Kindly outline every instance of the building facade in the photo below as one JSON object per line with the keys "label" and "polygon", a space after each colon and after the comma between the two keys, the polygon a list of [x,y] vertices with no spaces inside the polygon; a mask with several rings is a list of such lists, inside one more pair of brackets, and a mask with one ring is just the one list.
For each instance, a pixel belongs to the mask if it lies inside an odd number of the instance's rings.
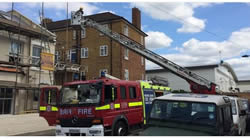
{"label": "building facade", "polygon": [[[237,84],[238,80],[236,75],[232,68],[229,64],[224,62],[224,63],[212,65],[197,66],[189,67],[185,67],[192,72],[197,74],[217,84],[220,91],[227,92],[231,92],[231,91],[235,92],[239,89],[237,89]],[[163,77],[167,79],[169,83],[169,87],[173,90],[184,90],[188,92],[190,92],[190,86],[188,82],[187,81],[164,69],[156,69],[154,70],[147,70],[146,73],[147,79],[149,79],[155,76],[158,76]]]}
{"label": "building facade", "polygon": [[[0,42],[1,46],[0,57],[0,114],[17,114],[24,113],[30,111],[37,110],[38,106],[39,90],[40,85],[45,84],[52,84],[54,79],[53,78],[53,71],[51,75],[50,72],[46,70],[40,70],[40,59],[43,52],[54,54],[55,48],[55,36],[56,35],[43,28],[41,31],[41,26],[36,24],[26,17],[16,11],[12,11],[8,12],[0,11]],[[47,45],[42,38],[48,38]]]}
{"label": "building facade", "polygon": [[240,90],[240,92],[250,93],[250,80],[239,80],[237,84],[237,85]]}
{"label": "building facade", "polygon": [[[70,20],[65,20],[53,22],[50,20],[45,20],[46,24],[49,30],[57,35],[56,53],[57,67],[57,71],[55,74],[56,84],[60,85],[65,82],[76,80],[92,79],[100,77],[100,73],[103,71],[115,77],[125,80],[139,80],[144,79],[145,75],[145,62],[144,58],[137,54],[123,47],[118,43],[116,42],[92,28],[88,27],[81,29],[80,26],[74,26],[74,27],[70,25]],[[147,36],[141,29],[141,18],[139,9],[133,7],[132,12],[132,23],[120,16],[113,14],[109,12],[91,15],[86,17],[92,19],[126,38],[129,38],[139,43],[145,48],[145,37]]]}

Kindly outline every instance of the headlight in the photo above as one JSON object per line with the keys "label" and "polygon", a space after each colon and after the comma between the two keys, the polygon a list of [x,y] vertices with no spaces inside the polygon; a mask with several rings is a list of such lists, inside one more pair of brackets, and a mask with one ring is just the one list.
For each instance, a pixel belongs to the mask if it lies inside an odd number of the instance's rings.
{"label": "headlight", "polygon": [[61,132],[61,130],[56,130],[56,132],[55,130],[56,134],[60,134]]}
{"label": "headlight", "polygon": [[102,132],[99,130],[89,130],[89,133],[92,134],[100,134]]}

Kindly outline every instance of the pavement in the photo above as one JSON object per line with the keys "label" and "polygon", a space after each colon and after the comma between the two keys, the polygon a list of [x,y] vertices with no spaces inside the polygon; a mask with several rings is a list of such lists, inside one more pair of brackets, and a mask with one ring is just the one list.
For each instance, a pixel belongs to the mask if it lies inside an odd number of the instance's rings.
{"label": "pavement", "polygon": [[23,134],[35,132],[39,132],[51,130],[56,128],[54,127],[50,127],[47,122],[44,118],[41,117],[40,118],[38,113],[34,113],[32,114],[11,115],[0,115],[0,136],[11,136]]}

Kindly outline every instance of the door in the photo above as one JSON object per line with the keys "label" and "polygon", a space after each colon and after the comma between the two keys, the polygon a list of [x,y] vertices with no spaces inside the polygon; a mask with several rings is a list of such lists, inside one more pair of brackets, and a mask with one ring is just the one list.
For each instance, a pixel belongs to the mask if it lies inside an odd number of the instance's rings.
{"label": "door", "polygon": [[11,112],[12,103],[13,93],[13,89],[11,88],[0,88],[0,115],[3,114],[10,114]]}
{"label": "door", "polygon": [[149,111],[150,111],[153,99],[155,98],[155,91],[150,89],[143,89],[144,93],[144,97],[145,107],[146,120],[147,119]]}
{"label": "door", "polygon": [[44,117],[47,121],[50,127],[56,124],[56,120],[58,111],[58,107],[57,106],[59,98],[59,89],[56,87],[43,87],[45,88],[41,88],[40,103],[39,113],[41,117]]}

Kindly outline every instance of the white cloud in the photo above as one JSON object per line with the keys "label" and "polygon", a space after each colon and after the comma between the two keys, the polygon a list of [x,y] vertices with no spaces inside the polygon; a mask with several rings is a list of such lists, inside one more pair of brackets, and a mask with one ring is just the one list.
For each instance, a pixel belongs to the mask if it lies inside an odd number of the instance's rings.
{"label": "white cloud", "polygon": [[177,32],[188,33],[192,33],[201,32],[205,27],[205,20],[194,17],[194,9],[200,7],[205,7],[213,5],[213,3],[166,3],[168,2],[162,3],[144,3],[140,2],[142,3],[132,3],[131,5],[139,8],[144,12],[150,16],[155,19],[166,21],[174,21],[179,23],[182,24],[182,28],[177,29]]}
{"label": "white cloud", "polygon": [[145,33],[148,34],[148,37],[146,37],[146,47],[149,49],[156,49],[160,48],[169,47],[173,41],[170,37],[168,37],[165,33],[156,31],[150,31]]}
{"label": "white cloud", "polygon": [[[213,41],[201,41],[194,38],[191,39],[183,43],[182,47],[178,49],[179,53],[174,54],[162,55],[166,58],[180,65],[185,66],[190,66],[203,65],[214,64],[219,63],[220,59],[220,55],[219,53],[221,50],[221,58],[230,63],[234,69],[240,80],[246,77],[244,76],[248,75],[247,78],[250,79],[249,75],[250,63],[250,58],[248,59],[236,58],[234,57],[240,57],[243,53],[245,54],[249,49],[250,51],[250,28],[243,28],[238,31],[232,32],[230,37],[227,40],[219,42]],[[156,66],[150,63],[148,63],[152,65],[147,65],[147,69],[151,68]]]}
{"label": "white cloud", "polygon": [[113,11],[109,11],[105,10],[104,11],[100,11],[97,13],[102,13],[109,12],[113,14],[117,14]]}
{"label": "white cloud", "polygon": [[242,80],[249,80],[250,78],[249,72],[250,66],[250,58],[232,58],[234,59],[226,60],[226,62],[227,62],[232,66],[238,78]]}
{"label": "white cloud", "polygon": [[[97,9],[98,11],[98,7],[97,7],[92,4],[81,2],[69,2],[68,5],[68,12],[79,10],[80,7],[82,7],[84,11],[84,14],[88,15],[93,14]],[[44,6],[46,8],[54,9],[57,10],[61,10],[66,11],[67,9],[67,3],[65,2],[58,3],[56,2],[47,2],[49,3],[45,3]]]}
{"label": "white cloud", "polygon": [[11,10],[12,4],[10,3],[5,3],[1,2],[0,5],[0,10],[7,11]]}

